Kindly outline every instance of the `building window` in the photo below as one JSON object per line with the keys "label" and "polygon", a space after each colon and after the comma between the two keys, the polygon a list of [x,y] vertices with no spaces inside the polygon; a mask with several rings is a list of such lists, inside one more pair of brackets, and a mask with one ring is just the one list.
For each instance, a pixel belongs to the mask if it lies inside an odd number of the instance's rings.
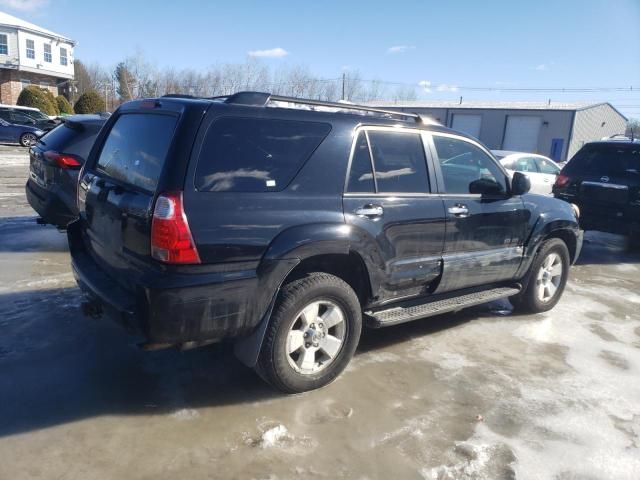
{"label": "building window", "polygon": [[47,90],[50,86],[49,82],[43,81],[41,82],[39,83],[41,84],[39,84],[41,88],[47,88]]}
{"label": "building window", "polygon": [[26,79],[21,79],[20,81],[23,89],[31,84],[31,81]]}
{"label": "building window", "polygon": [[26,57],[29,59],[35,59],[35,44],[34,40],[27,39],[26,42]]}
{"label": "building window", "polygon": [[60,64],[64,66],[67,66],[68,64],[67,49],[62,47],[60,49]]}
{"label": "building window", "polygon": [[44,61],[49,63],[53,62],[52,61],[51,44],[45,44],[44,47]]}
{"label": "building window", "polygon": [[7,35],[5,34],[0,34],[0,54],[8,55],[8,44]]}

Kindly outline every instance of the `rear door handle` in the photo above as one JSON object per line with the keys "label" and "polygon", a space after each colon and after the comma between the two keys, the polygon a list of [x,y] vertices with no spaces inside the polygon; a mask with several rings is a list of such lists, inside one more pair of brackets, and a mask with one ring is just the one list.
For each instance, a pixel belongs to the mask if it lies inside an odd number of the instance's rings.
{"label": "rear door handle", "polygon": [[356,215],[363,217],[371,218],[380,217],[383,215],[384,211],[382,206],[369,204],[355,210]]}
{"label": "rear door handle", "polygon": [[469,212],[469,211],[466,205],[458,204],[457,204],[448,208],[448,212],[452,215],[458,217],[464,217],[468,216]]}

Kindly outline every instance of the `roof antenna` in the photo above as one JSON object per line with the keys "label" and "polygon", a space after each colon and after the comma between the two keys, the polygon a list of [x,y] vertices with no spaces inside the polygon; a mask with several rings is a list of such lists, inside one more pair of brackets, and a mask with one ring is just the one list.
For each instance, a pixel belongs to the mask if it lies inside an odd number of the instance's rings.
{"label": "roof antenna", "polygon": [[459,104],[462,104],[463,100],[463,98],[461,95],[459,99]]}

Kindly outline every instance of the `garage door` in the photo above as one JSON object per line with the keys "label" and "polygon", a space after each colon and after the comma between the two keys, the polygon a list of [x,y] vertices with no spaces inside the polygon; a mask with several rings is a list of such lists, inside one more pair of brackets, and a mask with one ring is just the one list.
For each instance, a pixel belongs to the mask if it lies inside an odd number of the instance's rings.
{"label": "garage door", "polygon": [[508,115],[507,120],[502,149],[505,150],[532,153],[537,153],[538,140],[541,126],[541,117],[533,116],[524,116]]}
{"label": "garage door", "polygon": [[463,114],[454,114],[453,116],[451,128],[458,131],[465,133],[475,138],[479,138],[480,134],[481,120],[481,115]]}

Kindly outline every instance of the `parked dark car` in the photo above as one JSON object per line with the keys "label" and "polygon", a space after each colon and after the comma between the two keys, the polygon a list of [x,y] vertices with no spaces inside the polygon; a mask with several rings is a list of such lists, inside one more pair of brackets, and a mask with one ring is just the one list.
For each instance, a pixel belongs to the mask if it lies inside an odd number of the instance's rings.
{"label": "parked dark car", "polygon": [[45,132],[52,130],[54,128],[61,123],[59,120],[52,120],[41,112],[37,110],[6,107],[0,107],[0,119],[15,125],[25,125],[35,127]]}
{"label": "parked dark car", "polygon": [[[67,227],[74,275],[89,299],[83,306],[85,313],[96,317],[105,313],[147,338],[146,348],[173,346],[187,348],[221,340],[232,340],[238,357],[278,389],[289,393],[319,388],[335,379],[348,363],[358,343],[362,326],[385,327],[510,296],[517,309],[533,312],[547,311],[560,300],[571,263],[578,257],[583,239],[573,210],[566,202],[527,193],[530,183],[519,171],[511,178],[485,147],[469,136],[436,125],[423,123],[417,115],[247,92],[220,99],[201,99],[173,96],[125,103],[113,114],[102,129],[81,174],[78,193],[79,219]],[[446,161],[466,154],[475,160],[464,167]]]}
{"label": "parked dark car", "polygon": [[1,119],[0,120],[0,142],[14,143],[18,143],[23,146],[28,147],[35,144],[40,136],[44,135],[44,131],[34,126],[13,124]]}
{"label": "parked dark car", "polygon": [[77,216],[77,187],[79,171],[86,159],[100,129],[104,124],[107,118],[97,115],[74,115],[68,117],[64,123],[45,135],[30,150],[30,167],[29,178],[26,184],[26,195],[31,206],[41,217],[40,222],[54,225],[62,229]]}
{"label": "parked dark car", "polygon": [[628,235],[633,246],[640,246],[640,142],[627,139],[611,139],[586,144],[579,150],[562,170],[555,183],[553,190],[555,197],[577,205],[580,210],[580,225],[585,230],[596,230],[619,234]]}

